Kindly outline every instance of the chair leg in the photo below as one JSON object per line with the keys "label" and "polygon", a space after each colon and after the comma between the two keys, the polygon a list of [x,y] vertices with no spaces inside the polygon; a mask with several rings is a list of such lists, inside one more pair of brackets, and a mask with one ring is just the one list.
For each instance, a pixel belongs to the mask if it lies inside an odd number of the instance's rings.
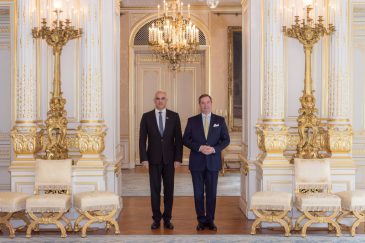
{"label": "chair leg", "polygon": [[[0,225],[4,225],[8,230],[9,232],[9,238],[14,238],[15,236],[15,231],[13,227],[10,222],[11,217],[12,219],[13,213],[14,212],[6,212],[8,213],[1,214],[0,217]],[[1,216],[2,215],[4,216]]]}
{"label": "chair leg", "polygon": [[62,219],[65,223],[65,227],[66,231],[73,231],[73,228],[70,220],[64,215],[61,217]]}
{"label": "chair leg", "polygon": [[83,218],[87,218],[88,220],[83,226],[81,232],[81,237],[87,237],[87,230],[90,225],[96,222],[104,222],[108,225],[109,224],[113,225],[115,229],[115,234],[119,234],[120,232],[119,226],[117,222],[115,221],[113,217],[114,217],[117,211],[117,209],[113,209],[115,210],[108,212],[95,211],[91,212],[78,210],[78,211],[80,215],[77,219],[75,223],[76,226],[77,224],[77,229],[75,225],[75,230],[78,229],[79,231],[80,227],[79,224]]}
{"label": "chair leg", "polygon": [[356,232],[356,228],[358,227],[360,223],[365,222],[365,214],[364,212],[354,211],[352,212],[353,214],[356,218],[356,220],[351,227],[351,236],[355,236]]}
{"label": "chair leg", "polygon": [[40,217],[36,216],[34,212],[28,212],[29,216],[33,219],[33,222],[27,227],[26,237],[30,239],[32,230],[39,226],[41,224],[54,224],[60,229],[61,233],[61,237],[64,238],[67,236],[65,227],[63,225],[60,221],[66,212],[46,213],[40,213],[41,215]]}
{"label": "chair leg", "polygon": [[86,217],[79,211],[79,215],[74,224],[74,231],[77,232],[81,229],[80,225],[81,221]]}
{"label": "chair leg", "polygon": [[282,211],[269,211],[253,209],[252,211],[256,216],[257,217],[253,224],[251,228],[251,234],[256,234],[256,230],[259,224],[263,222],[274,222],[278,223],[284,227],[285,232],[285,236],[289,236],[291,227],[290,228],[291,223],[288,216],[287,216],[289,211],[288,210]]}
{"label": "chair leg", "polygon": [[297,221],[296,219],[294,230],[298,231],[301,230],[301,225],[302,221],[307,217],[303,214],[299,217],[298,217]]}
{"label": "chair leg", "polygon": [[336,221],[336,216],[337,216],[339,212],[337,211],[335,211],[330,215],[329,216],[323,215],[327,212],[319,212],[319,213],[323,213],[322,214],[318,216],[318,214],[317,216],[318,212],[311,212],[307,211],[303,211],[303,213],[305,216],[305,218],[309,219],[304,225],[302,229],[302,237],[305,237],[306,235],[307,228],[312,224],[315,223],[327,223],[332,225],[336,230],[336,235],[338,238],[341,234],[341,230],[339,225]]}

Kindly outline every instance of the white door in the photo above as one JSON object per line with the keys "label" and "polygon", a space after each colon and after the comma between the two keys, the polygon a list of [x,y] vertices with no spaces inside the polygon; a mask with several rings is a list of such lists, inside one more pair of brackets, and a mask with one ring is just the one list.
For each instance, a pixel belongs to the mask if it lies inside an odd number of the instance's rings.
{"label": "white door", "polygon": [[[154,109],[154,104],[153,100],[156,90],[163,90],[167,92],[168,101],[167,108],[179,113],[181,121],[182,130],[184,131],[187,121],[189,117],[198,113],[198,108],[197,99],[205,90],[206,85],[205,64],[205,57],[204,52],[197,54],[196,62],[183,64],[178,72],[169,70],[168,65],[164,63],[157,62],[153,57],[151,53],[147,51],[143,51],[135,53],[135,63],[136,99],[134,103],[136,107],[135,122],[135,141],[138,141],[139,136],[139,124],[143,113]],[[139,164],[139,155],[138,142],[135,142],[135,152],[136,164]],[[186,165],[188,152],[184,147],[184,162]]]}

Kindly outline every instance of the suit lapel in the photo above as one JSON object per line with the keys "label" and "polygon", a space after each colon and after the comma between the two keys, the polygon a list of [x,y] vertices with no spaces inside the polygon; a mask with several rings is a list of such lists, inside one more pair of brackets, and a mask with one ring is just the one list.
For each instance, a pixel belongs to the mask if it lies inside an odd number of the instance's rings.
{"label": "suit lapel", "polygon": [[168,110],[166,110],[166,118],[165,122],[164,133],[163,135],[165,136],[167,130],[170,125],[171,115],[170,111]]}
{"label": "suit lapel", "polygon": [[155,128],[158,134],[160,134],[156,118],[156,114],[154,109],[152,112],[151,110],[152,115],[151,113],[151,118]]}

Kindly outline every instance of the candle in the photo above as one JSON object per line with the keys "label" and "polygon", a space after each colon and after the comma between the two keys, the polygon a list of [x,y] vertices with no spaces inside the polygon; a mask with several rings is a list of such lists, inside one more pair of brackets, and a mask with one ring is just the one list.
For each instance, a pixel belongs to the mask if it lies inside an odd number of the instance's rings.
{"label": "candle", "polygon": [[59,0],[55,0],[54,2],[54,6],[55,10],[61,10],[62,6],[62,2]]}
{"label": "candle", "polygon": [[188,4],[188,17],[190,20],[190,4]]}
{"label": "candle", "polygon": [[313,4],[313,0],[303,0],[304,6],[308,6]]}
{"label": "candle", "polygon": [[158,18],[160,18],[160,5],[157,6],[158,10]]}

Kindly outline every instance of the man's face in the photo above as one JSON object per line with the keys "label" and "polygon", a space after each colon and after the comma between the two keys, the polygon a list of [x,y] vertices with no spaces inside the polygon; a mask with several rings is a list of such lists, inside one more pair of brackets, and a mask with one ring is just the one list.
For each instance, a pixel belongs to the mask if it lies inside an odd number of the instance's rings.
{"label": "man's face", "polygon": [[154,101],[156,109],[161,110],[165,109],[166,107],[167,100],[166,93],[161,92],[157,92],[155,95]]}
{"label": "man's face", "polygon": [[209,97],[204,97],[200,99],[200,103],[199,104],[201,112],[205,114],[209,114],[211,112],[212,108],[212,103]]}

